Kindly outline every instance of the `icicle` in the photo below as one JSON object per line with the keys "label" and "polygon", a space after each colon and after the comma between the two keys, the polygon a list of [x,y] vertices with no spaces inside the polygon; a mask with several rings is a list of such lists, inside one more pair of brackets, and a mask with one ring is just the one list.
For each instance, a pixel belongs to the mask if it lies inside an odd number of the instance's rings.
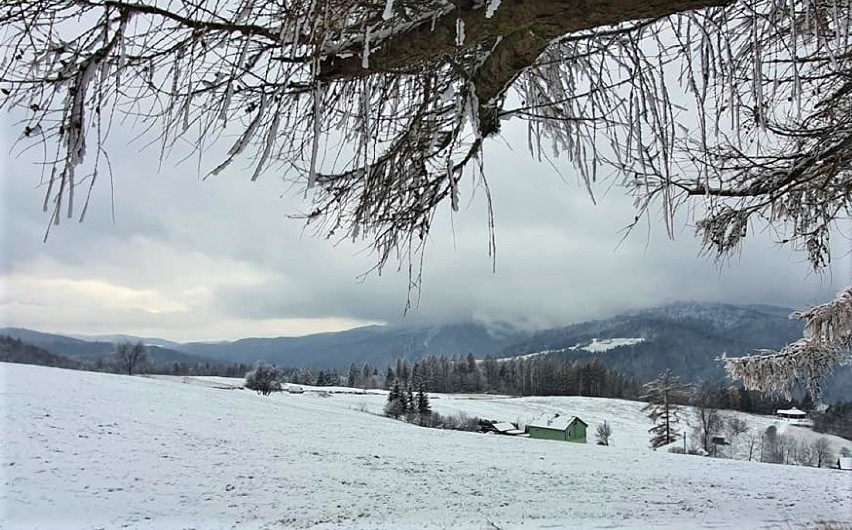
{"label": "icicle", "polygon": [[308,182],[308,189],[312,188],[316,180],[317,161],[319,146],[319,141],[321,130],[321,108],[322,90],[321,85],[318,81],[314,94],[314,120],[313,127],[312,150],[310,164],[310,170]]}
{"label": "icicle", "polygon": [[457,184],[452,167],[452,163],[448,159],[447,168],[447,174],[449,182],[451,193],[451,205],[453,211],[458,212],[459,210],[459,197]]}
{"label": "icicle", "polygon": [[455,44],[460,47],[464,44],[465,36],[465,31],[464,22],[461,18],[457,18],[456,25],[456,40]]}
{"label": "icicle", "polygon": [[367,69],[369,68],[370,43],[370,28],[368,27],[365,32],[364,43],[364,48],[362,54],[362,68]]}
{"label": "icicle", "polygon": [[183,111],[183,123],[182,127],[183,129],[183,133],[187,131],[190,125],[190,110],[192,99],[192,92],[188,91],[187,93]]}
{"label": "icicle", "polygon": [[382,16],[383,20],[390,20],[393,16],[393,6],[394,0],[386,0],[384,11]]}
{"label": "icicle", "polygon": [[277,133],[278,127],[280,122],[280,118],[282,114],[280,106],[274,114],[272,123],[269,128],[266,137],[264,149],[258,162],[251,179],[253,181],[257,180],[267,161],[271,153]]}
{"label": "icicle", "polygon": [[501,3],[501,0],[490,0],[486,8],[486,18],[492,18],[499,7]]}
{"label": "icicle", "polygon": [[232,97],[233,91],[233,86],[230,82],[226,88],[226,90],[221,109],[219,115],[219,119],[223,121],[223,127],[227,125],[228,113]]}

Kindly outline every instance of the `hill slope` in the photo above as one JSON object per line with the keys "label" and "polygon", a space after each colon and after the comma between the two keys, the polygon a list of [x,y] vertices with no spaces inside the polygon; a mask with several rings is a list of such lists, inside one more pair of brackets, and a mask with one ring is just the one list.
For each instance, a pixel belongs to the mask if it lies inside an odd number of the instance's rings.
{"label": "hill slope", "polygon": [[647,527],[670,528],[791,526],[826,518],[851,519],[848,472],[710,459],[623,448],[582,445],[425,429],[354,410],[313,394],[261,397],[249,391],[219,389],[160,380],[17,365],[0,364],[4,422],[17,428],[4,430],[0,465],[5,472],[0,526],[10,529],[57,528],[221,528],[394,529],[487,528],[489,520],[501,528],[570,526],[592,528]]}
{"label": "hill slope", "polygon": [[[69,358],[90,359],[112,356],[116,350],[113,342],[82,340],[63,335],[47,333],[21,328],[0,328],[0,335],[10,336],[43,349],[51,353]],[[190,364],[215,362],[215,360],[155,345],[147,344],[148,359],[155,362],[181,362]]]}
{"label": "hill slope", "polygon": [[83,363],[77,360],[54,354],[48,351],[11,337],[0,334],[0,362],[31,364],[64,368],[77,369],[83,369]]}
{"label": "hill slope", "polygon": [[464,355],[471,353],[478,357],[494,354],[511,344],[523,339],[527,333],[504,326],[488,326],[477,323],[458,324],[428,327],[390,326],[368,326],[340,332],[317,334],[300,337],[250,338],[230,342],[212,343],[189,343],[178,346],[181,351],[197,355],[236,362],[251,362],[262,360],[286,366],[344,370],[353,362],[360,366],[366,362],[381,368],[401,357],[414,360],[428,354],[437,355]]}

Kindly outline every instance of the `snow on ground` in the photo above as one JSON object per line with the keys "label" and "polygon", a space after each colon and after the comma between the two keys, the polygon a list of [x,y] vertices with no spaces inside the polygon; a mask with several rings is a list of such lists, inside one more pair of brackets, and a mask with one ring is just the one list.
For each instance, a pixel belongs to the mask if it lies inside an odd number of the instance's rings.
{"label": "snow on ground", "polygon": [[[575,407],[573,415],[611,419],[617,445],[605,447],[426,429],[360,411],[381,407],[382,395],[334,393],[325,398],[316,392],[260,397],[254,392],[172,380],[70,371],[33,366],[0,364],[0,408],[4,428],[0,432],[0,527],[7,529],[68,528],[227,528],[398,529],[489,528],[489,520],[501,528],[694,528],[699,527],[790,528],[818,520],[852,521],[852,481],[849,472],[722,460],[648,451],[627,440],[638,403],[582,398],[467,399],[462,396],[435,396],[434,407],[441,412],[466,411],[503,418],[543,409]],[[623,425],[624,444],[619,443],[617,423]]]}
{"label": "snow on ground", "polygon": [[593,338],[589,343],[584,345],[579,343],[567,348],[552,350],[544,350],[528,354],[499,359],[498,362],[516,359],[527,359],[547,354],[581,350],[593,353],[602,353],[620,347],[634,345],[644,342],[647,339],[641,338],[615,338],[603,339]]}
{"label": "snow on ground", "polygon": [[[520,397],[480,394],[430,394],[432,409],[444,415],[462,414],[490,420],[516,423],[522,426],[539,416],[558,414],[578,417],[590,425],[588,439],[592,441],[595,426],[606,420],[614,432],[609,443],[619,447],[648,451],[649,429],[651,425],[642,409],[646,403],[627,400],[573,396],[548,396]],[[724,450],[733,451],[736,458],[748,459],[748,438],[751,433],[762,434],[769,426],[775,426],[779,434],[793,437],[808,444],[821,437],[827,438],[834,453],[838,453],[843,446],[852,449],[852,442],[839,437],[816,433],[809,429],[796,425],[796,421],[785,420],[774,416],[763,416],[730,411],[719,411],[724,418],[738,417],[747,423],[750,432],[733,439],[733,446]],[[362,389],[339,386],[334,387],[299,385],[307,392],[321,392],[331,394],[334,400],[327,404],[331,407],[382,414],[388,391],[376,389]],[[201,385],[211,385],[240,388],[244,379],[208,376],[182,377],[157,375],[152,377]],[[686,430],[688,434],[698,421],[691,407],[684,407],[682,430]]]}
{"label": "snow on ground", "polygon": [[644,342],[645,338],[621,338],[601,339],[593,338],[590,344],[578,348],[594,353],[605,352],[618,347],[634,345]]}

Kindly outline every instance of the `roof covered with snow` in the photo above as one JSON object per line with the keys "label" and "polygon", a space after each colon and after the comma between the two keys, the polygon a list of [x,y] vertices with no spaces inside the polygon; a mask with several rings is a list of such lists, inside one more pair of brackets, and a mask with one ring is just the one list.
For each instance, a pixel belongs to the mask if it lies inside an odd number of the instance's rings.
{"label": "roof covered with snow", "polygon": [[506,422],[499,422],[493,424],[494,429],[500,432],[509,432],[507,431],[515,430],[515,426],[513,424]]}
{"label": "roof covered with snow", "polygon": [[529,427],[533,427],[565,431],[575,420],[587,425],[587,424],[575,416],[556,414],[546,414],[537,418],[528,424]]}
{"label": "roof covered with snow", "polygon": [[807,413],[797,408],[794,407],[789,409],[778,409],[775,414],[782,415],[790,415],[805,416]]}

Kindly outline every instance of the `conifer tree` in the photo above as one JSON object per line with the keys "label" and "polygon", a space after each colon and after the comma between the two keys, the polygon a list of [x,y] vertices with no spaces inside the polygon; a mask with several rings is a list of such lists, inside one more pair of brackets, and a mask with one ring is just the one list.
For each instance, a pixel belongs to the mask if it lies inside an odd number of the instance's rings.
{"label": "conifer tree", "polygon": [[416,407],[417,413],[422,417],[431,415],[431,408],[428,397],[425,391],[425,385],[421,382],[419,386],[418,391],[416,398]]}
{"label": "conifer tree", "polygon": [[405,413],[406,409],[406,401],[404,392],[402,391],[398,380],[394,380],[389,392],[387,401],[384,409],[385,415],[396,418]]}
{"label": "conifer tree", "polygon": [[404,396],[404,411],[416,411],[416,402],[412,391],[411,386],[408,386],[406,394]]}
{"label": "conifer tree", "polygon": [[347,385],[352,388],[359,386],[359,380],[360,372],[353,361],[350,365],[347,380]]}
{"label": "conifer tree", "polygon": [[680,420],[678,403],[682,402],[687,398],[689,386],[680,383],[679,378],[673,374],[670,370],[666,370],[654,380],[644,385],[645,394],[641,397],[649,402],[643,409],[654,424],[649,431],[652,435],[649,445],[654,449],[669,444],[677,440],[679,436],[677,425]]}

